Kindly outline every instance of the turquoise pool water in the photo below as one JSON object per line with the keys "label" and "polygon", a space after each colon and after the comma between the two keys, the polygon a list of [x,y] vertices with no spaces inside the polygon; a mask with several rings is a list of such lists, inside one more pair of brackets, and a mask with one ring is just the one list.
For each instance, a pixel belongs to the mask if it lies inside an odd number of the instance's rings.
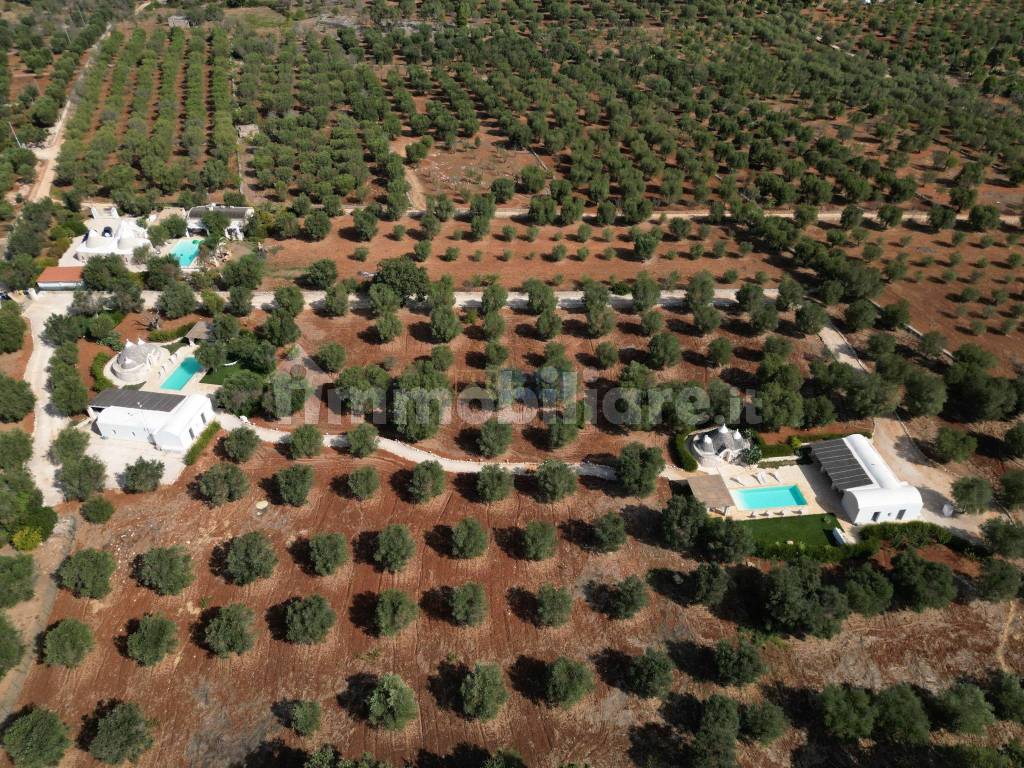
{"label": "turquoise pool water", "polygon": [[750,510],[773,508],[791,506],[801,506],[807,503],[799,487],[795,485],[774,486],[744,489],[732,489],[731,493],[740,508]]}
{"label": "turquoise pool water", "polygon": [[181,390],[195,374],[202,370],[202,367],[195,358],[190,356],[184,359],[181,363],[168,377],[161,385],[161,389],[176,390]]}
{"label": "turquoise pool water", "polygon": [[199,250],[200,239],[193,239],[191,240],[184,240],[176,244],[171,252],[177,259],[180,266],[184,268],[191,266],[198,256]]}

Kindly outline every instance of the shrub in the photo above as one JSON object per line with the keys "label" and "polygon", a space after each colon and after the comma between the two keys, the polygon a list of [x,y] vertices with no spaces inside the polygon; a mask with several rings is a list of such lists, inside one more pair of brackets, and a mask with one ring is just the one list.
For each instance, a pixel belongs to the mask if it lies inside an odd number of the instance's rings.
{"label": "shrub", "polygon": [[719,641],[715,648],[714,659],[717,677],[719,682],[724,685],[742,686],[754,682],[765,673],[766,667],[762,661],[757,647],[749,641],[740,637],[735,645],[724,640]]}
{"label": "shrub", "polygon": [[323,436],[319,429],[312,425],[302,425],[292,432],[289,441],[289,452],[292,459],[310,458],[321,454],[323,447]]}
{"label": "shrub", "polygon": [[477,447],[480,454],[487,458],[493,458],[502,454],[508,449],[512,439],[512,429],[511,425],[497,420],[492,417],[481,426],[477,442]]}
{"label": "shrub", "polygon": [[0,608],[9,608],[20,602],[30,600],[34,593],[34,572],[33,559],[30,555],[21,555],[12,556],[0,556]]}
{"label": "shrub", "polygon": [[232,461],[241,463],[248,460],[255,452],[261,441],[255,430],[250,427],[244,426],[234,429],[223,438],[222,445],[225,455]]}
{"label": "shrub", "polygon": [[174,622],[161,615],[153,614],[147,614],[140,620],[136,629],[127,636],[126,647],[128,655],[142,666],[147,667],[155,665],[177,647],[177,630]]}
{"label": "shrub", "polygon": [[387,589],[380,593],[375,607],[374,622],[377,634],[383,636],[393,636],[411,623],[418,615],[418,606],[406,593],[395,589]]}
{"label": "shrub", "polygon": [[929,743],[930,725],[923,703],[910,685],[903,683],[891,687],[881,692],[876,698],[877,714],[875,718],[873,734],[876,740],[898,744],[921,745]]}
{"label": "shrub", "polygon": [[221,428],[219,422],[215,421],[209,423],[203,430],[186,452],[183,461],[186,466],[190,466],[196,462],[212,441]]}
{"label": "shrub", "polygon": [[483,466],[477,476],[476,489],[481,500],[489,503],[498,501],[507,497],[511,492],[513,484],[513,478],[511,472],[497,465],[487,465]]}
{"label": "shrub", "polygon": [[46,664],[50,666],[62,666],[70,668],[77,667],[94,647],[94,639],[91,631],[87,625],[73,618],[68,618],[58,622],[45,633],[43,644],[43,656]]}
{"label": "shrub", "polygon": [[486,619],[488,612],[488,603],[486,593],[481,584],[474,582],[468,582],[452,590],[450,608],[452,619],[458,624],[464,626],[476,626],[482,623]]}
{"label": "shrub", "polygon": [[470,559],[480,556],[486,551],[488,543],[488,536],[485,528],[474,518],[464,518],[453,528],[451,542],[451,552],[454,557],[462,559]]}
{"label": "shrub", "polygon": [[195,577],[192,567],[191,557],[183,547],[177,545],[165,548],[153,548],[139,558],[137,576],[139,583],[153,590],[163,596],[179,594],[194,581]]}
{"label": "shrub", "polygon": [[869,563],[863,563],[847,576],[843,587],[850,609],[855,612],[867,616],[877,615],[887,610],[891,603],[893,596],[893,588],[891,583],[882,572]]}
{"label": "shrub", "polygon": [[319,576],[327,576],[333,574],[339,567],[347,562],[348,556],[348,545],[345,536],[339,533],[326,533],[312,536],[309,540],[309,558],[314,573]]}
{"label": "shrub", "polygon": [[549,706],[553,706],[568,709],[577,703],[585,696],[592,692],[594,688],[594,678],[588,667],[583,663],[563,657],[559,657],[548,666],[545,688],[545,698]]}
{"label": "shrub", "polygon": [[632,659],[626,671],[626,682],[629,690],[635,694],[644,698],[659,698],[664,696],[671,687],[673,663],[666,653],[649,647],[643,654]]}
{"label": "shrub", "polygon": [[726,594],[731,582],[730,576],[719,564],[702,562],[692,574],[692,597],[695,602],[703,604],[709,607],[716,607],[720,605]]}
{"label": "shrub", "polygon": [[254,611],[242,604],[230,604],[219,609],[216,614],[206,625],[203,635],[206,648],[219,657],[226,657],[232,654],[241,654],[251,649],[253,644],[252,625],[254,618]]}
{"label": "shrub", "polygon": [[339,344],[334,342],[328,342],[320,347],[314,357],[316,363],[326,372],[336,372],[341,370],[347,358],[347,354],[345,348]]}
{"label": "shrub", "polygon": [[33,707],[12,720],[3,735],[3,745],[11,761],[16,768],[40,768],[59,765],[67,749],[71,745],[66,726],[56,713],[41,707]]}
{"label": "shrub", "polygon": [[74,425],[69,425],[61,430],[51,444],[49,455],[53,462],[60,464],[79,458],[84,455],[85,450],[89,443],[89,434],[78,429]]}
{"label": "shrub", "polygon": [[538,590],[536,597],[537,602],[536,609],[536,620],[538,625],[544,627],[560,627],[568,622],[572,608],[572,597],[568,589],[545,583]]}
{"label": "shrub", "polygon": [[382,530],[378,536],[377,545],[373,556],[376,564],[382,568],[393,573],[397,573],[404,569],[415,553],[415,542],[408,527],[401,524],[393,524]]}
{"label": "shrub", "polygon": [[250,486],[248,477],[234,464],[220,463],[213,466],[201,475],[198,480],[198,490],[201,497],[213,506],[219,506],[230,501],[235,501],[243,497],[249,490]]}
{"label": "shrub", "polygon": [[394,731],[401,730],[418,715],[415,694],[398,675],[388,674],[380,677],[370,695],[367,703],[368,721],[372,726]]}
{"label": "shrub", "polygon": [[557,536],[555,527],[552,523],[534,520],[528,523],[523,533],[522,540],[522,554],[525,559],[536,561],[548,559],[554,555],[557,547]]}
{"label": "shrub", "polygon": [[336,615],[334,611],[322,596],[315,594],[309,597],[291,601],[287,606],[285,614],[286,638],[289,642],[301,644],[315,644],[323,641],[330,629],[336,623]]}
{"label": "shrub", "polygon": [[268,538],[263,533],[254,531],[235,538],[229,544],[225,561],[225,572],[231,582],[240,587],[271,576],[278,561]]}
{"label": "shrub", "polygon": [[842,740],[853,741],[863,738],[867,738],[873,733],[877,710],[869,691],[862,688],[836,685],[827,685],[821,693],[820,704],[825,729],[834,737]]}
{"label": "shrub", "polygon": [[24,654],[25,648],[17,629],[10,623],[5,614],[0,613],[0,680],[4,677],[8,671],[20,662]]}
{"label": "shrub", "polygon": [[278,494],[284,503],[297,507],[305,504],[314,481],[314,473],[311,467],[303,465],[294,465],[282,469],[274,475],[274,479]]}
{"label": "shrub", "polygon": [[930,562],[923,559],[913,551],[906,551],[893,558],[893,568],[891,576],[894,586],[902,601],[910,608],[919,612],[929,608],[943,608],[949,604],[957,594],[951,570],[943,564]]}
{"label": "shrub", "polygon": [[984,693],[978,686],[967,683],[957,683],[938,697],[938,709],[947,729],[953,732],[977,734],[984,732],[987,726],[995,722],[995,718],[992,707],[985,699]]}
{"label": "shrub", "polygon": [[352,495],[361,500],[366,500],[375,494],[380,485],[380,479],[377,471],[373,466],[358,467],[350,473],[347,480],[347,485]]}
{"label": "shrub", "polygon": [[364,458],[370,455],[376,450],[378,442],[378,431],[373,425],[368,422],[363,422],[348,432],[347,436],[350,454],[358,458]]}
{"label": "shrub", "polygon": [[665,467],[665,460],[659,450],[654,447],[646,447],[638,442],[630,442],[623,450],[618,459],[615,469],[618,479],[622,483],[623,487],[630,496],[648,496],[654,492],[654,487],[658,475]]}
{"label": "shrub", "polygon": [[109,552],[95,549],[84,549],[66,558],[57,571],[57,576],[61,587],[70,591],[77,597],[83,597],[99,599],[106,596],[110,590],[110,578],[116,567],[116,561]]}
{"label": "shrub", "polygon": [[555,460],[545,460],[537,469],[535,473],[539,500],[548,503],[553,503],[573,494],[576,490],[578,481],[575,471],[568,465],[563,462]]}
{"label": "shrub", "polygon": [[141,755],[151,747],[153,741],[150,732],[150,725],[137,705],[126,702],[118,702],[97,718],[94,737],[89,744],[89,754],[102,762],[114,765],[127,761],[136,762]]}
{"label": "shrub", "polygon": [[407,490],[410,497],[415,503],[423,503],[441,494],[445,487],[445,474],[439,462],[431,460],[419,463],[412,471],[410,482]]}
{"label": "shrub", "polygon": [[315,733],[319,729],[321,722],[321,707],[316,701],[301,700],[291,703],[288,714],[289,725],[299,736],[309,736]]}
{"label": "shrub", "polygon": [[787,728],[788,724],[786,717],[781,707],[771,701],[766,700],[759,703],[743,705],[740,710],[740,731],[744,739],[767,744],[779,738]]}
{"label": "shrub", "polygon": [[508,693],[504,683],[501,668],[496,664],[477,663],[472,671],[465,676],[460,687],[460,695],[463,714],[470,718],[483,721],[491,720],[496,716],[508,698]]}
{"label": "shrub", "polygon": [[30,436],[20,429],[15,428],[4,432],[0,432],[0,469],[7,471],[24,467],[32,454],[32,440]]}
{"label": "shrub", "polygon": [[987,546],[996,554],[1014,558],[1024,556],[1024,525],[1001,518],[994,518],[982,524],[982,532]]}
{"label": "shrub", "polygon": [[102,461],[88,455],[84,455],[78,458],[68,460],[57,470],[55,480],[63,495],[66,500],[77,500],[81,501],[103,490],[106,480],[106,468]]}
{"label": "shrub", "polygon": [[642,608],[646,607],[649,601],[646,584],[638,577],[633,575],[619,582],[611,587],[607,603],[607,614],[614,619],[628,619],[636,615]]}
{"label": "shrub", "polygon": [[1000,719],[1019,723],[1024,722],[1024,691],[1019,677],[1004,671],[997,671],[989,689],[989,699],[993,706],[996,716]]}
{"label": "shrub", "polygon": [[622,515],[616,512],[609,512],[595,520],[592,525],[594,540],[598,551],[605,553],[617,551],[626,542],[626,534],[625,521]]}
{"label": "shrub", "polygon": [[163,462],[156,460],[147,460],[141,457],[125,468],[122,477],[122,487],[126,493],[146,493],[154,491],[159,487],[165,468]]}
{"label": "shrub", "polygon": [[982,573],[977,582],[977,588],[980,595],[984,600],[996,602],[1013,599],[1019,594],[1022,584],[1022,576],[1020,571],[1012,564],[997,558],[986,558],[982,564]]}
{"label": "shrub", "polygon": [[34,408],[35,398],[27,382],[16,380],[0,373],[0,422],[9,423],[20,421]]}
{"label": "shrub", "polygon": [[937,459],[944,463],[951,461],[964,461],[974,454],[977,448],[977,440],[972,436],[962,431],[947,427],[940,427],[933,445],[933,449]]}

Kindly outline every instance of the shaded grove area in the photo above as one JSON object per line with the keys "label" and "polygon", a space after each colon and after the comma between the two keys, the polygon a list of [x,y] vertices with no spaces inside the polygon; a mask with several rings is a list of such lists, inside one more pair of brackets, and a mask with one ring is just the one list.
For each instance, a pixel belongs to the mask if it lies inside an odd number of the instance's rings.
{"label": "shaded grove area", "polygon": [[[974,602],[971,582],[978,572],[976,563],[943,547],[925,548],[923,555],[950,564],[966,601],[922,613],[900,610],[869,619],[853,615],[833,639],[772,639],[760,648],[767,672],[755,685],[719,686],[712,647],[722,638],[735,642],[738,627],[756,627],[758,561],[728,567],[735,584],[715,611],[693,603],[686,586],[697,562],[658,545],[658,512],[671,492],[666,484],[642,502],[616,497],[607,486],[587,486],[563,502],[538,504],[526,484],[505,501],[482,505],[459,478],[449,478],[449,489],[426,504],[414,505],[402,498],[410,467],[386,458],[365,459],[382,473],[382,491],[363,503],[342,494],[339,482],[357,463],[332,451],[304,462],[315,470],[314,489],[306,506],[257,509],[254,503],[268,495],[266,479],[287,463],[274,448],[265,445],[244,467],[253,488],[237,501],[213,509],[192,498],[194,479],[217,459],[207,455],[173,486],[142,497],[114,497],[117,509],[108,524],[82,524],[76,548],[103,547],[117,559],[110,595],[95,601],[60,592],[50,623],[74,616],[92,628],[96,646],[77,669],[34,665],[21,701],[56,710],[74,736],[99,702],[113,699],[137,702],[153,723],[154,744],[138,765],[302,766],[306,754],[328,742],[352,757],[366,750],[395,764],[479,766],[486,749],[514,748],[530,766],[556,766],[571,760],[601,766],[681,764],[708,697],[720,692],[745,704],[767,699],[780,704],[793,725],[771,744],[739,743],[741,765],[889,765],[905,749],[840,748],[821,732],[819,709],[811,693],[834,681],[880,689],[901,681],[935,693],[962,679],[985,679],[1001,662],[1012,670],[1022,665],[1020,627],[1009,604]],[[178,595],[161,597],[136,583],[137,557],[153,547],[181,544],[191,556],[197,579]],[[420,715],[397,733],[374,728],[367,722],[366,693],[382,675],[399,674],[414,691]],[[240,656],[216,658],[203,647],[204,630],[219,607],[240,602],[254,611],[254,647]],[[461,711],[459,687],[477,661],[498,664],[510,698],[492,721],[469,720]],[[238,587],[225,574],[225,544],[251,530],[266,533],[278,561],[271,577]],[[126,634],[148,612],[159,612],[175,622],[179,647],[154,667],[142,668],[125,655]],[[595,690],[569,711],[550,707],[543,701],[546,664],[563,655],[583,663],[594,673]],[[287,643],[283,617],[292,598],[322,594],[338,618],[319,645]],[[654,698],[640,698],[628,672],[634,659],[650,647],[667,653],[673,666],[667,691]],[[378,595],[389,587],[403,591],[419,605],[419,617],[393,637],[378,636],[374,616]],[[342,532],[352,544],[350,560],[331,576],[314,576],[308,560],[308,536],[326,532]],[[398,574],[380,570],[373,558],[379,532],[395,522],[410,527],[416,554]],[[490,607],[483,625],[457,626],[447,606],[448,591],[471,580],[482,584]],[[609,586],[633,575],[645,577],[652,586],[648,605],[628,620],[608,617]],[[574,599],[568,625],[545,629],[536,625],[537,591],[543,583],[568,587]],[[451,528],[466,515],[479,519],[489,533],[485,555],[468,561],[451,558]],[[527,521],[549,521],[559,530],[555,556],[539,561],[522,560],[521,539]],[[595,545],[591,520],[609,511],[622,512],[628,537],[620,550],[602,555]],[[285,727],[287,701],[314,700],[322,707],[322,728],[304,739]],[[1000,721],[982,741],[997,744],[1020,733],[1020,728]],[[71,748],[61,765],[94,765],[86,752]],[[885,548],[877,557],[887,567],[893,553]],[[914,760],[944,764],[921,753]]]}

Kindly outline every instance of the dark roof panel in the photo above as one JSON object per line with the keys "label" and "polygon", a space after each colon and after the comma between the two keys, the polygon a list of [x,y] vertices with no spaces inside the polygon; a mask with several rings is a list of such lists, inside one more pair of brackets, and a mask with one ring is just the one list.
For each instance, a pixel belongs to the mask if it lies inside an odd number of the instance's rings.
{"label": "dark roof panel", "polygon": [[172,411],[185,399],[185,395],[129,389],[119,389],[111,388],[102,391],[93,399],[91,406],[100,408],[111,407],[131,408],[151,411],[168,412]]}
{"label": "dark roof panel", "polygon": [[872,480],[846,443],[841,439],[834,439],[811,444],[810,449],[813,456],[821,465],[823,470],[837,489],[844,490],[872,484]]}

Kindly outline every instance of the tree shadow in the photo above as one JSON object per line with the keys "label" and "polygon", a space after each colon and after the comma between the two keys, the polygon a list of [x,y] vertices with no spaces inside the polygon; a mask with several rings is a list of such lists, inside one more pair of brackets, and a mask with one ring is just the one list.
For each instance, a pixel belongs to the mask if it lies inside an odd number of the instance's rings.
{"label": "tree shadow", "polygon": [[630,745],[626,752],[633,765],[644,768],[674,768],[686,764],[683,758],[684,748],[670,726],[654,722],[650,722],[639,726],[631,726],[628,731]]}
{"label": "tree shadow", "polygon": [[425,590],[422,594],[419,604],[424,613],[431,618],[453,624],[455,623],[451,611],[452,588],[448,586],[444,586]]}
{"label": "tree shadow", "polygon": [[353,560],[357,563],[371,565],[376,569],[378,567],[374,557],[378,546],[379,532],[375,531],[363,531],[352,540],[352,550]]}
{"label": "tree shadow", "polygon": [[627,674],[633,659],[627,654],[612,648],[606,648],[591,656],[591,661],[600,679],[609,686],[631,694],[627,679]]}
{"label": "tree shadow", "polygon": [[470,671],[467,665],[461,662],[453,663],[446,661],[441,661],[435,674],[428,677],[427,686],[437,705],[440,709],[461,714],[462,706],[460,689],[463,681]]}
{"label": "tree shadow", "polygon": [[692,604],[692,592],[688,575],[672,569],[662,568],[656,568],[648,571],[646,581],[653,591],[680,606],[686,606]]}
{"label": "tree shadow", "polygon": [[698,729],[703,711],[703,704],[691,693],[670,692],[666,697],[659,708],[659,712],[666,722],[671,725],[677,730],[687,732],[693,732]]}
{"label": "tree shadow", "polygon": [[525,622],[536,625],[537,619],[538,601],[535,594],[521,587],[512,587],[507,590],[506,595],[506,599],[510,609],[516,617]]}
{"label": "tree shadow", "polygon": [[709,647],[698,644],[690,640],[675,640],[666,642],[666,650],[675,667],[695,680],[703,682],[712,682],[715,665],[713,652]]}
{"label": "tree shadow", "polygon": [[652,546],[661,546],[660,538],[661,520],[661,512],[643,504],[630,504],[622,507],[621,514],[624,519],[627,534],[632,538],[642,543]]}
{"label": "tree shadow", "polygon": [[439,524],[424,533],[424,540],[426,544],[438,554],[444,557],[448,558],[452,557],[452,539],[453,531],[452,527],[444,524]]}
{"label": "tree shadow", "polygon": [[522,696],[535,704],[543,702],[546,697],[546,682],[548,670],[548,665],[542,660],[520,654],[508,670],[509,678],[513,688]]}
{"label": "tree shadow", "polygon": [[442,756],[422,749],[417,752],[414,764],[415,768],[480,768],[491,756],[489,750],[478,746],[466,743],[460,743],[447,755]]}
{"label": "tree shadow", "polygon": [[569,519],[561,522],[558,527],[564,539],[580,548],[583,551],[592,553],[596,551],[597,544],[593,525],[585,521],[578,519]]}
{"label": "tree shadow", "polygon": [[349,610],[349,619],[353,625],[359,628],[368,635],[376,637],[377,633],[375,614],[378,601],[378,595],[370,590],[358,594],[353,597]]}
{"label": "tree shadow", "polygon": [[367,701],[378,681],[378,676],[372,673],[360,672],[346,677],[346,689],[337,695],[338,706],[345,711],[354,719],[362,721],[368,717]]}
{"label": "tree shadow", "polygon": [[271,606],[265,611],[264,617],[272,638],[282,642],[286,641],[287,627],[286,616],[288,607],[299,599],[295,597],[291,597],[281,602]]}

